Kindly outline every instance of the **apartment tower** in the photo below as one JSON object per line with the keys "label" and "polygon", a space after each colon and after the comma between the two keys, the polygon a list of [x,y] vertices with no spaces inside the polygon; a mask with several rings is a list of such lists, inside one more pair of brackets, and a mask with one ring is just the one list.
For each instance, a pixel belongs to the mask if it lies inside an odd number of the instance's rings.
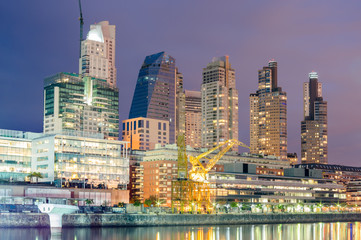
{"label": "apartment tower", "polygon": [[272,155],[285,160],[287,159],[287,96],[278,85],[277,72],[277,61],[271,60],[267,66],[258,71],[258,89],[256,93],[250,94],[250,141],[251,153],[256,154]]}
{"label": "apartment tower", "polygon": [[301,123],[301,160],[303,164],[312,163],[317,163],[328,164],[328,142],[327,119],[327,102],[323,100],[322,93],[322,83],[318,82],[318,74],[315,72],[311,72],[309,75],[309,82],[305,82],[303,86],[304,106],[304,119]]}
{"label": "apartment tower", "polygon": [[202,121],[201,98],[201,91],[193,91],[185,90],[185,143],[190,146],[194,148],[200,148],[202,145],[202,130],[201,132],[202,125]]}
{"label": "apartment tower", "polygon": [[79,74],[89,76],[106,80],[109,85],[116,87],[116,74],[117,74],[115,66],[115,25],[109,25],[109,21],[103,21],[98,23],[90,25],[90,30],[87,35],[86,39],[82,41],[81,48],[81,56],[79,60]]}
{"label": "apartment tower", "polygon": [[[217,58],[213,58],[211,63],[208,64],[206,68],[203,69],[203,79],[201,89],[202,123],[202,146],[208,148],[212,148],[230,139],[238,139],[238,93],[235,82],[235,70],[231,68],[228,55]],[[236,145],[232,150],[237,151],[238,147]]]}

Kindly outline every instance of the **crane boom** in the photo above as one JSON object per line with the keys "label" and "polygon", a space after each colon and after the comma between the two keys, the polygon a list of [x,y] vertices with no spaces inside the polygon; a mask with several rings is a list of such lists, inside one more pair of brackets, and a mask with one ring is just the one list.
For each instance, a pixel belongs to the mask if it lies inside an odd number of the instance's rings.
{"label": "crane boom", "polygon": [[[234,139],[231,139],[211,149],[210,150],[195,157],[193,156],[189,156],[189,160],[192,164],[192,168],[189,173],[189,176],[192,180],[200,182],[204,182],[206,179],[206,175],[223,156],[226,152],[227,152],[235,145],[241,146],[242,147],[249,148],[248,146],[243,143],[239,141]],[[214,157],[210,159],[206,158],[206,156],[219,149],[222,148]],[[206,166],[204,167],[202,163],[199,161],[203,158],[207,159],[209,160]]]}
{"label": "crane boom", "polygon": [[83,39],[83,27],[84,23],[83,18],[81,4],[81,0],[78,0],[80,13],[79,22],[80,20],[80,43],[79,54],[79,58],[81,58],[81,43]]}

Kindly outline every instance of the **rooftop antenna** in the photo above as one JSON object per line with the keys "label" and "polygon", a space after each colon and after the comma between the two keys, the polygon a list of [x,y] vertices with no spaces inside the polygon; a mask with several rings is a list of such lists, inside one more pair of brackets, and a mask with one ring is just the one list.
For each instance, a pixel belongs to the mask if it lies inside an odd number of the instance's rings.
{"label": "rooftop antenna", "polygon": [[79,2],[80,18],[79,16],[80,26],[80,43],[79,54],[79,58],[81,58],[81,43],[83,39],[83,27],[84,23],[83,18],[81,4],[81,0],[77,1]]}

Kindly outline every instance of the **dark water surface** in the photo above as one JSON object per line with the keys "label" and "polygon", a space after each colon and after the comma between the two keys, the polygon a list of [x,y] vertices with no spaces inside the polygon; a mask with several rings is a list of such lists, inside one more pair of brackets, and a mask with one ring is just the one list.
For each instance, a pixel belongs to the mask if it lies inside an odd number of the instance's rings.
{"label": "dark water surface", "polygon": [[46,240],[50,239],[59,240],[89,240],[94,239],[96,240],[105,239],[116,240],[114,239],[131,240],[135,239],[148,240],[243,240],[267,240],[271,239],[284,240],[299,240],[303,239],[310,240],[332,240],[361,239],[361,222],[343,223],[338,222],[336,223],[321,223],[299,224],[259,224],[255,225],[205,226],[149,227],[113,228],[67,228],[54,230],[46,229],[0,229],[0,240],[10,240],[27,239]]}

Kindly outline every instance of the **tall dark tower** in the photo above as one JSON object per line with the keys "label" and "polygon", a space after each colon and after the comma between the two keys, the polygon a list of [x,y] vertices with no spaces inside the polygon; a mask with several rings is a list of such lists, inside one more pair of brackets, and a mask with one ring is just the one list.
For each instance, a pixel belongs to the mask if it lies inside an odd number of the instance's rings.
{"label": "tall dark tower", "polygon": [[136,86],[133,97],[132,103],[129,114],[129,118],[143,117],[164,120],[169,120],[169,143],[176,143],[176,105],[176,74],[175,59],[164,52],[160,52],[146,57],[139,72]]}
{"label": "tall dark tower", "polygon": [[322,93],[322,83],[318,82],[318,74],[315,72],[311,72],[309,75],[309,82],[305,82],[303,86],[304,104],[304,119],[301,123],[301,159],[302,163],[317,163],[328,164],[328,141],[327,118],[327,102],[323,100]]}

